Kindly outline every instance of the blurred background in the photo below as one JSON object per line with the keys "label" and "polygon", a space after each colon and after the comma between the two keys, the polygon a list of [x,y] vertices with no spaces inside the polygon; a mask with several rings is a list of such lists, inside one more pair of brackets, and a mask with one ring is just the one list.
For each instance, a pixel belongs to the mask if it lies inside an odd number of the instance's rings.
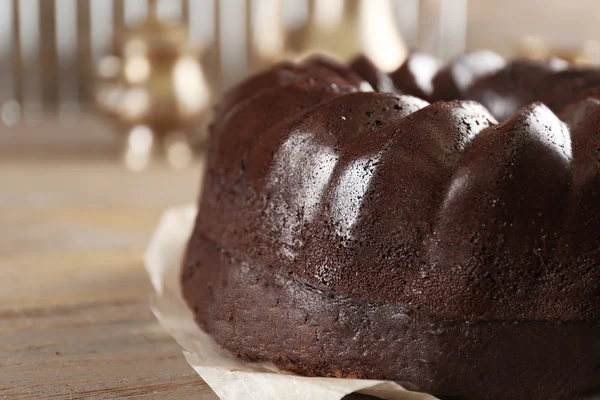
{"label": "blurred background", "polygon": [[598,62],[600,46],[595,16],[600,4],[592,0],[580,0],[569,3],[557,0],[246,0],[0,0],[0,156],[33,156],[58,157],[71,155],[120,159],[132,170],[143,170],[160,154],[174,168],[184,168],[201,148],[212,102],[227,87],[254,71],[283,58],[296,58],[313,51],[325,51],[343,60],[363,51],[387,72],[397,68],[411,49],[419,49],[446,60],[467,50],[489,48],[505,56],[524,55],[542,57],[556,55],[573,61]]}

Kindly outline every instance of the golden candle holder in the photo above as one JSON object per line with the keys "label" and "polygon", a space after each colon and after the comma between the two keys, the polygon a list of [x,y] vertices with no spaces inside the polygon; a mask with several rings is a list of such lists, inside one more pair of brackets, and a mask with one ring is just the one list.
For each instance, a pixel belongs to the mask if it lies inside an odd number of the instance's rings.
{"label": "golden candle holder", "polygon": [[160,21],[156,13],[156,2],[152,2],[148,19],[139,25],[126,29],[116,36],[116,54],[103,58],[98,65],[94,97],[99,108],[116,123],[120,130],[125,132],[124,159],[129,169],[138,170],[145,168],[155,156],[163,156],[173,168],[182,168],[188,165],[192,159],[193,153],[188,130],[199,121],[209,105],[210,93],[200,61],[200,52],[189,43],[186,25],[180,23]]}

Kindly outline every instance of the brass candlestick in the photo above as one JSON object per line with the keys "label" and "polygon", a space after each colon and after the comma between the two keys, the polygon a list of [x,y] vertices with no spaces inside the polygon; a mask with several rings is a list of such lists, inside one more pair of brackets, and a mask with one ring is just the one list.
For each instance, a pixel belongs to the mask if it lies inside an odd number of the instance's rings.
{"label": "brass candlestick", "polygon": [[199,51],[189,43],[186,25],[158,20],[155,0],[151,4],[149,18],[139,25],[125,30],[117,35],[115,55],[102,59],[99,65],[95,97],[100,109],[116,121],[119,127],[127,132],[125,144],[125,162],[130,169],[142,169],[148,165],[154,155],[163,154],[171,166],[178,168],[187,166],[193,157],[187,130],[197,122],[208,107],[210,94],[199,59]]}

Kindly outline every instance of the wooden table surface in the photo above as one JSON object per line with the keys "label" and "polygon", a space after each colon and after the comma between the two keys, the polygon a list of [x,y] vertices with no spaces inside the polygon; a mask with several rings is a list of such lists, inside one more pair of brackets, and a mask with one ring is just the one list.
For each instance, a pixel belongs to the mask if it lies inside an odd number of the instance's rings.
{"label": "wooden table surface", "polygon": [[5,157],[0,157],[0,398],[19,399],[98,399],[102,398],[187,399],[217,399],[208,387],[185,362],[179,346],[161,329],[148,307],[148,299],[152,289],[142,265],[143,252],[161,212],[167,207],[193,202],[197,195],[201,164],[188,170],[175,172],[164,167],[155,167],[143,173],[128,172],[119,162],[98,159],[76,160]]}

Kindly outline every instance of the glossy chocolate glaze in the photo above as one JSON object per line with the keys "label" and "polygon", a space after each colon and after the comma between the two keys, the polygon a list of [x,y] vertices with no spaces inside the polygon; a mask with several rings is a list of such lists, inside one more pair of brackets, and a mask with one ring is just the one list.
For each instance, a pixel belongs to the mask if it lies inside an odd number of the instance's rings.
{"label": "glossy chocolate glaze", "polygon": [[596,68],[570,68],[553,74],[549,82],[545,85],[545,89],[539,100],[543,102],[555,112],[561,112],[567,107],[578,102],[591,98],[600,98],[600,70]]}
{"label": "glossy chocolate glaze", "polygon": [[500,55],[488,50],[480,50],[466,53],[456,58],[449,63],[436,74],[433,80],[433,85],[434,89],[433,98],[437,100],[443,100],[447,101],[452,100],[470,98],[465,96],[466,92],[472,84],[482,78],[493,74],[501,69],[505,66],[505,61]]}
{"label": "glossy chocolate glaze", "polygon": [[505,67],[490,75],[485,76],[471,84],[465,91],[465,98],[477,101],[484,105],[499,120],[507,119],[522,107],[542,99],[545,93],[551,86],[551,80],[557,72],[563,71],[568,66],[565,62],[556,59],[546,60],[531,60],[519,59],[508,63]]}
{"label": "glossy chocolate glaze", "polygon": [[[299,65],[281,64],[243,83],[226,95],[213,124],[207,170],[196,225],[190,241],[182,272],[183,294],[201,326],[226,348],[247,360],[268,360],[287,370],[311,376],[358,377],[395,380],[409,388],[425,391],[444,398],[474,400],[570,399],[600,389],[600,214],[600,104],[594,99],[568,106],[558,117],[540,102],[521,108],[499,124],[485,108],[474,101],[426,102],[415,97],[370,91],[381,88],[375,69],[359,59],[350,69],[322,58],[313,58]],[[571,88],[596,79],[594,71],[562,70],[552,63],[515,61],[495,72],[476,79],[464,88],[465,93],[481,93],[484,81],[499,97],[510,95],[506,82],[514,84],[515,102],[526,104],[534,96],[555,96],[553,91],[520,77],[543,75]]]}
{"label": "glossy chocolate glaze", "polygon": [[370,84],[375,91],[381,92],[396,93],[400,94],[400,91],[395,87],[391,78],[377,67],[365,55],[361,55],[354,58],[349,64],[349,68]]}
{"label": "glossy chocolate glaze", "polygon": [[398,90],[402,93],[415,96],[427,100],[432,100],[434,91],[433,80],[436,75],[442,66],[441,61],[426,53],[415,52],[410,54],[405,62],[395,71],[390,74],[391,79]]}

